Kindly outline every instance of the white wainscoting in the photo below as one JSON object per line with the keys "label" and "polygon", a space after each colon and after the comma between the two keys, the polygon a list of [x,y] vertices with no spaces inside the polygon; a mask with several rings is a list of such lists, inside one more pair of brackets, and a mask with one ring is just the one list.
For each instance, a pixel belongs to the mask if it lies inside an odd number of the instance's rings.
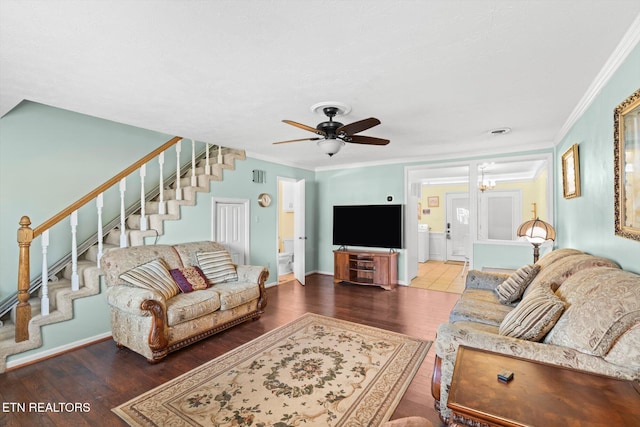
{"label": "white wainscoting", "polygon": [[446,253],[445,250],[445,232],[430,232],[429,241],[429,260],[437,260],[444,261]]}

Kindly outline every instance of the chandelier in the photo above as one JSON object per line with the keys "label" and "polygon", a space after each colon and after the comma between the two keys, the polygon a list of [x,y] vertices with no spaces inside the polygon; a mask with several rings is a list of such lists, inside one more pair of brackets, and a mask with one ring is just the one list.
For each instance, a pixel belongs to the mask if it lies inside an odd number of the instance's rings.
{"label": "chandelier", "polygon": [[478,189],[482,192],[496,188],[496,184],[495,180],[487,179],[485,179],[484,170],[486,167],[486,165],[482,165],[478,167],[481,169],[481,179],[478,185]]}

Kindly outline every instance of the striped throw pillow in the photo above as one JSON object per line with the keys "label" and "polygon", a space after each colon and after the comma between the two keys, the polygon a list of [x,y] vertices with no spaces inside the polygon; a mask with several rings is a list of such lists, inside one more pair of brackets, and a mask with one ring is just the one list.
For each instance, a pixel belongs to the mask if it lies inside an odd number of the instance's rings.
{"label": "striped throw pillow", "polygon": [[156,259],[144,264],[143,264],[120,275],[121,279],[130,284],[146,289],[157,291],[167,300],[178,294],[180,290],[170,274],[165,262],[161,259]]}
{"label": "striped throw pillow", "polygon": [[199,252],[196,254],[199,266],[211,285],[230,281],[234,281],[238,279],[236,269],[228,252],[224,250],[208,252]]}
{"label": "striped throw pillow", "polygon": [[509,304],[520,298],[526,289],[538,273],[540,266],[536,264],[529,264],[522,267],[515,272],[505,281],[496,287],[495,291],[501,304]]}
{"label": "striped throw pillow", "polygon": [[562,314],[565,308],[564,302],[552,292],[550,285],[540,285],[531,290],[513,310],[506,315],[499,328],[499,334],[530,341],[541,341],[545,336],[554,326]]}

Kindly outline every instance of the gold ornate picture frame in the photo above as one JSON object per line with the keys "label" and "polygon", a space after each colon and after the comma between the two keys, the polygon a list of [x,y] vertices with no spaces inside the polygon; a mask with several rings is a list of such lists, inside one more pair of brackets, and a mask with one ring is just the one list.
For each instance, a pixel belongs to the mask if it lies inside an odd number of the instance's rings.
{"label": "gold ornate picture frame", "polygon": [[578,144],[573,144],[562,156],[562,171],[563,191],[563,195],[566,199],[578,197],[580,196],[580,178],[579,157]]}
{"label": "gold ornate picture frame", "polygon": [[615,174],[614,178],[615,210],[615,234],[627,238],[640,241],[640,88],[614,109],[614,166]]}

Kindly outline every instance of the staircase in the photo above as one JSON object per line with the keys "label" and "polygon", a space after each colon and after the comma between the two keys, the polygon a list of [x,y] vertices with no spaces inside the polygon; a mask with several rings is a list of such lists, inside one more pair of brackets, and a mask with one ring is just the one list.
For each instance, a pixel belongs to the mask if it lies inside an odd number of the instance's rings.
{"label": "staircase", "polygon": [[[195,206],[198,192],[209,193],[211,182],[222,181],[224,169],[235,170],[235,160],[245,160],[245,151],[226,148],[216,148],[217,162],[209,164],[209,144],[206,152],[197,157],[192,152],[192,160],[188,167],[179,169],[185,173],[175,174],[166,181],[166,188],[152,190],[145,195],[146,200],[122,210],[126,214],[103,227],[104,240],[101,232],[97,232],[95,237],[78,246],[76,260],[72,259],[74,251],[61,261],[49,267],[44,274],[48,279],[45,293],[41,287],[36,296],[33,291],[42,281],[35,280],[31,282],[30,293],[31,319],[28,324],[28,339],[16,343],[16,312],[17,296],[10,311],[0,317],[0,373],[5,372],[7,356],[18,354],[42,346],[41,326],[73,319],[73,300],[100,293],[102,271],[98,267],[101,254],[111,249],[123,246],[140,246],[148,242],[153,244],[158,236],[164,235],[164,222],[181,220],[181,206]],[[48,296],[48,309],[43,310],[42,300],[47,301]],[[74,280],[78,289],[74,291]]]}

